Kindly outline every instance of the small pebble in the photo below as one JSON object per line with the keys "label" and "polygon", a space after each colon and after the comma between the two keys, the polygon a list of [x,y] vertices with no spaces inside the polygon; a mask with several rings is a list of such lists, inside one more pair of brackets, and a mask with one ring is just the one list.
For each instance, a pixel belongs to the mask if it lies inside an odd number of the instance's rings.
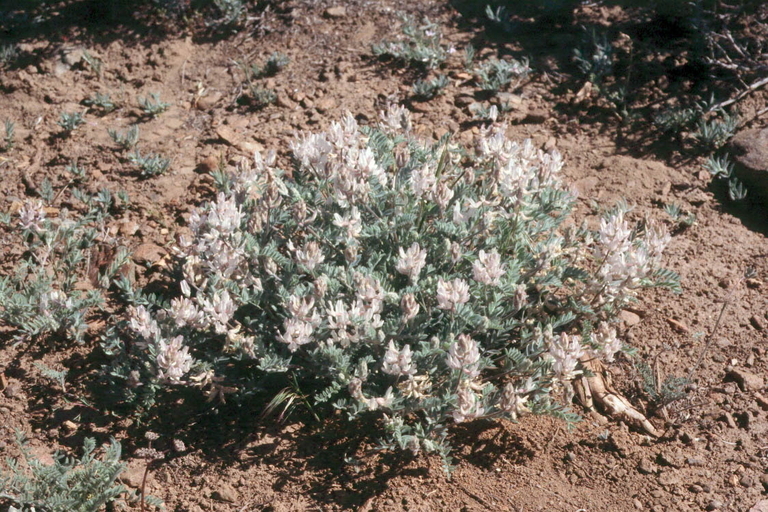
{"label": "small pebble", "polygon": [[723,507],[723,503],[721,501],[717,500],[713,500],[707,505],[706,510],[708,511],[712,511],[720,509]]}

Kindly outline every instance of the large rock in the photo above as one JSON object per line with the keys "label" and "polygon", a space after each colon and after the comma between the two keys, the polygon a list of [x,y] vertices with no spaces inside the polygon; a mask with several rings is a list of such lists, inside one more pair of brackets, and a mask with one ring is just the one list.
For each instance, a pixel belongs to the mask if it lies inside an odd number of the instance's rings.
{"label": "large rock", "polygon": [[735,161],[734,171],[737,177],[746,185],[750,192],[755,192],[768,200],[768,128],[745,131],[736,135],[731,141],[730,148]]}

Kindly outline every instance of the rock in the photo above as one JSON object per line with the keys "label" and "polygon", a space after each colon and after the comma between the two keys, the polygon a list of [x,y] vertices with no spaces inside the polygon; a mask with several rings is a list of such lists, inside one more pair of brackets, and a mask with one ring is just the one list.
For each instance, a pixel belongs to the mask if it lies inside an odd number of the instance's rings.
{"label": "rock", "polygon": [[754,479],[749,475],[745,474],[743,475],[742,475],[739,481],[739,484],[744,487],[750,487],[754,485]]}
{"label": "rock", "polygon": [[760,483],[763,485],[764,491],[764,492],[768,492],[768,474],[763,473],[759,478]]}
{"label": "rock", "polygon": [[239,142],[240,138],[233,129],[226,125],[221,125],[216,128],[216,133],[220,139],[224,140],[227,143],[232,146],[236,145]]}
{"label": "rock", "polygon": [[320,99],[315,103],[315,107],[318,112],[323,113],[327,113],[327,111],[332,109],[336,107],[337,103],[335,99],[327,96]]}
{"label": "rock", "polygon": [[768,198],[768,128],[763,128],[744,131],[736,135],[729,144],[729,148],[734,158],[734,175],[743,182],[749,190]]}
{"label": "rock", "polygon": [[637,469],[640,473],[645,474],[651,474],[655,473],[656,469],[655,465],[647,458],[642,458],[638,465]]}
{"label": "rock", "polygon": [[222,98],[222,93],[215,91],[210,94],[208,94],[198,99],[196,103],[196,108],[199,110],[208,110],[214,107]]}
{"label": "rock", "polygon": [[622,310],[619,314],[619,318],[625,323],[627,327],[631,327],[637,325],[641,320],[640,316],[632,312],[626,310]]}
{"label": "rock", "polygon": [[276,103],[278,106],[292,110],[297,108],[297,103],[292,100],[285,92],[280,92],[277,96]]}
{"label": "rock", "polygon": [[232,503],[236,502],[238,498],[236,491],[232,487],[227,484],[221,484],[218,489],[213,491],[211,494],[211,498],[219,501]]}
{"label": "rock", "polygon": [[132,256],[132,260],[138,264],[148,266],[153,266],[161,261],[167,253],[165,249],[155,244],[149,243],[139,245],[133,252]]}
{"label": "rock", "polygon": [[333,6],[325,9],[325,16],[329,18],[341,18],[346,17],[347,14],[345,6]]}
{"label": "rock", "polygon": [[219,168],[220,160],[220,156],[212,154],[204,157],[198,163],[197,170],[204,173],[210,173],[215,170]]}
{"label": "rock", "polygon": [[458,107],[466,107],[470,105],[475,102],[473,96],[466,94],[461,94],[463,95],[456,96],[454,100],[454,105]]}
{"label": "rock", "polygon": [[738,384],[742,391],[758,391],[764,387],[764,380],[762,377],[742,369],[734,368],[727,373],[727,379],[734,381]]}
{"label": "rock", "polygon": [[694,457],[690,457],[686,459],[686,463],[690,466],[704,466],[705,464],[704,460]]}
{"label": "rock", "polygon": [[687,326],[681,322],[672,318],[667,318],[667,321],[674,330],[681,334],[685,334],[689,332],[689,330]]}
{"label": "rock", "polygon": [[752,315],[749,320],[751,324],[755,329],[759,331],[763,331],[765,328],[765,322],[757,315]]}
{"label": "rock", "polygon": [[[141,460],[136,460],[129,463],[124,471],[119,475],[118,479],[127,486],[137,490],[141,487],[144,475],[146,463]],[[152,474],[150,473],[147,478],[147,484],[152,477]]]}
{"label": "rock", "polygon": [[760,501],[756,503],[753,507],[749,509],[749,512],[768,512],[768,500],[760,500]]}
{"label": "rock", "polygon": [[718,510],[723,508],[723,504],[721,501],[717,500],[712,500],[706,507],[707,512],[708,511],[713,511]]}
{"label": "rock", "polygon": [[78,430],[78,425],[74,422],[70,420],[66,420],[62,422],[62,426],[67,432],[71,434]]}
{"label": "rock", "polygon": [[522,121],[523,124],[543,124],[550,117],[547,111],[543,109],[536,109],[528,112],[526,116]]}

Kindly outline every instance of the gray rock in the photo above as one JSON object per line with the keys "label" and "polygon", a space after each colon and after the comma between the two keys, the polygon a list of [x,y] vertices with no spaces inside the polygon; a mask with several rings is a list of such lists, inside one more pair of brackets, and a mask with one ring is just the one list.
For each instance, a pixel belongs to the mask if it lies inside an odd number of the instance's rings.
{"label": "gray rock", "polygon": [[740,133],[731,139],[730,149],[735,161],[734,172],[737,178],[743,182],[751,192],[755,192],[768,200],[768,128],[748,130]]}

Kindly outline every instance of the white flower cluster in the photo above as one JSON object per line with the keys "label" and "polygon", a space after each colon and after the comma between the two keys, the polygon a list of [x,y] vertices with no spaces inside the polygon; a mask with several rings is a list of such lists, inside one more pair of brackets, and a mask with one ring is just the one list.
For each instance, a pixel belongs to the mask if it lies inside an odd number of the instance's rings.
{"label": "white flower cluster", "polygon": [[601,220],[594,253],[595,260],[601,263],[597,273],[597,280],[593,286],[598,292],[598,301],[603,302],[620,302],[633,295],[635,290],[643,285],[644,281],[651,277],[654,271],[659,268],[661,256],[671,238],[662,226],[652,221],[647,221],[644,236],[633,239],[633,231],[625,218],[625,209],[620,207],[608,217]]}
{"label": "white flower cluster", "polygon": [[[295,180],[284,179],[272,155],[220,178],[227,182],[214,202],[191,214],[192,239],[180,242],[181,296],[153,317],[141,307],[131,309],[129,325],[143,353],[154,355],[155,376],[164,382],[208,387],[208,397],[221,397],[235,389],[235,376],[213,373],[229,358],[246,356],[259,370],[296,372],[331,386],[321,392],[325,401],[346,390],[348,399],[334,402],[354,415],[367,411],[384,411],[399,443],[414,452],[437,449],[440,426],[447,420],[462,422],[477,418],[516,417],[532,409],[562,412],[548,394],[581,374],[580,359],[586,355],[611,361],[622,345],[611,325],[611,309],[599,307],[633,293],[653,275],[669,236],[649,221],[641,238],[634,237],[621,213],[605,221],[593,244],[586,231],[562,227],[575,197],[560,183],[561,155],[537,150],[530,141],[515,143],[506,138],[503,127],[494,125],[481,132],[475,155],[468,156],[446,140],[426,146],[413,139],[408,110],[395,107],[382,113],[382,126],[361,128],[349,113],[325,133],[304,133],[292,144]],[[554,317],[567,318],[576,311],[578,316],[566,325],[553,329]],[[576,334],[586,325],[598,326],[589,338]]]}

